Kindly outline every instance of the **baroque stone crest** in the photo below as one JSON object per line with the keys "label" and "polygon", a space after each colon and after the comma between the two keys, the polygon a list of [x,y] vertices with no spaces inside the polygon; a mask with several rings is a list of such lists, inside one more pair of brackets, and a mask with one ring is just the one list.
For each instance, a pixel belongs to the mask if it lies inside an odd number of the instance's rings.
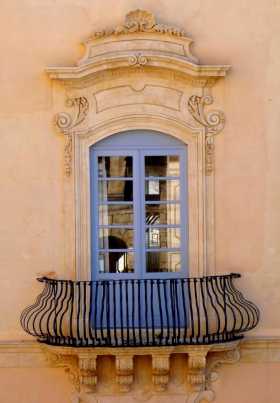
{"label": "baroque stone crest", "polygon": [[124,24],[112,29],[106,30],[102,30],[94,33],[89,39],[93,39],[100,38],[112,35],[128,34],[131,33],[142,32],[167,34],[175,36],[185,36],[184,30],[170,26],[162,24],[158,24],[154,16],[151,12],[144,10],[138,9],[130,12],[126,15]]}

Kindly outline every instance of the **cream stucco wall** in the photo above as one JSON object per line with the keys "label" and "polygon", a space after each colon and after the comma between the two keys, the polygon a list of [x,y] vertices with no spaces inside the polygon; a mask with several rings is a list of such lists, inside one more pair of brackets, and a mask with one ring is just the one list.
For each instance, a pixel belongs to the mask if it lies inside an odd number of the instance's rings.
{"label": "cream stucco wall", "polygon": [[[0,72],[0,154],[1,202],[0,255],[1,268],[0,279],[0,340],[21,340],[27,338],[19,326],[20,311],[33,300],[39,289],[34,279],[41,273],[56,272],[58,277],[70,279],[73,275],[73,260],[70,251],[73,246],[73,229],[69,221],[71,184],[65,182],[63,167],[63,155],[64,139],[54,129],[52,124],[53,114],[57,112],[51,83],[44,72],[46,65],[72,65],[84,54],[79,42],[93,31],[119,24],[127,12],[135,8],[150,9],[159,21],[183,28],[195,41],[193,50],[203,64],[230,64],[233,68],[224,81],[220,81],[215,89],[215,104],[225,112],[227,120],[225,128],[216,138],[216,269],[222,273],[236,271],[244,275],[238,284],[261,309],[261,320],[254,336],[280,337],[280,214],[279,137],[280,115],[280,0],[237,0],[233,2],[221,0],[175,0],[171,1],[113,0],[2,0],[0,18],[1,63]],[[242,364],[225,372],[225,383],[219,385],[220,401],[230,403],[237,400],[224,397],[232,379],[243,389],[262,390],[254,402],[277,402],[273,396],[277,385],[276,373],[280,374],[279,364]],[[48,401],[61,402],[68,401],[62,391],[67,388],[65,379],[52,368],[40,371],[16,369],[1,370],[0,385],[12,386],[11,379],[17,379],[19,389],[33,378],[38,388],[37,378],[48,379],[42,388],[55,382],[61,382],[60,390]],[[28,391],[19,398],[15,392],[8,398],[3,390],[0,401],[45,403],[45,399],[31,397]],[[260,381],[247,385],[244,380],[248,373],[265,383],[265,390],[260,388]],[[239,403],[254,401],[249,398],[240,398]],[[39,397],[46,389],[36,389]]]}

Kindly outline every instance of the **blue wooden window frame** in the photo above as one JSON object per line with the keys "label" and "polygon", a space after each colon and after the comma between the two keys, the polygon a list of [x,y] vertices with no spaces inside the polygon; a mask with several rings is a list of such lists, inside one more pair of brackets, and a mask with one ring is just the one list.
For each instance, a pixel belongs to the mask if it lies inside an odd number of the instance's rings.
{"label": "blue wooden window frame", "polygon": [[[90,174],[91,220],[91,254],[92,280],[142,278],[175,278],[186,277],[188,273],[188,225],[187,178],[187,146],[178,140],[167,135],[156,132],[141,130],[143,131],[134,131],[116,134],[98,143],[90,148]],[[134,272],[130,273],[99,273],[99,264],[98,260],[99,252],[99,242],[98,201],[98,163],[97,161],[99,156],[132,156],[133,160],[133,171],[132,178],[115,177],[113,180],[133,180],[133,197],[134,221],[132,225],[119,224],[120,228],[134,229],[134,243],[133,248],[127,252],[134,252]],[[178,154],[180,163],[180,177],[159,177],[162,179],[179,180],[180,186],[180,196],[177,202],[170,201],[180,206],[180,224],[175,225],[173,224],[168,225],[156,224],[154,228],[180,228],[180,248],[152,248],[153,252],[159,251],[166,252],[179,252],[181,255],[181,270],[177,272],[146,272],[146,260],[145,229],[146,225],[145,212],[145,204],[150,203],[154,204],[157,202],[145,202],[145,156],[169,156]],[[170,204],[166,201],[159,201],[158,204]],[[107,204],[114,204],[114,202],[104,203]],[[121,204],[118,200],[115,204]],[[152,178],[158,180],[156,176]],[[112,180],[111,177],[106,180]]]}

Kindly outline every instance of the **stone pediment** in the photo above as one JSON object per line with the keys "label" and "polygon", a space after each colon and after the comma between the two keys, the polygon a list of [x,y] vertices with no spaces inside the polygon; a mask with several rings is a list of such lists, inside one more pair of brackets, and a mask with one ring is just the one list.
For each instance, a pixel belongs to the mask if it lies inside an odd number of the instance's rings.
{"label": "stone pediment", "polygon": [[136,10],[127,14],[124,24],[112,29],[95,32],[84,42],[85,50],[84,56],[74,67],[50,67],[46,69],[51,78],[68,81],[71,80],[80,80],[104,71],[130,67],[142,67],[158,68],[162,70],[169,70],[177,72],[195,79],[214,79],[225,75],[230,66],[222,65],[200,65],[198,59],[192,55],[191,50],[192,39],[186,36],[183,30],[157,23],[152,13],[142,10]]}

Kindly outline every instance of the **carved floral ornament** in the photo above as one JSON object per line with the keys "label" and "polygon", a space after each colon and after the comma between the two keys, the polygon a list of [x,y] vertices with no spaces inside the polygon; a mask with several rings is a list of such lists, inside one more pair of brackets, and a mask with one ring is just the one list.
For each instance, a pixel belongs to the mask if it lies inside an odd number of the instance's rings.
{"label": "carved floral ornament", "polygon": [[[55,126],[66,135],[65,154],[65,172],[67,176],[71,175],[73,155],[73,148],[72,144],[73,136],[85,134],[94,131],[95,118],[103,117],[103,124],[113,117],[111,112],[115,112],[115,118],[119,118],[118,109],[110,110],[111,106],[103,106],[103,110],[111,113],[101,115],[94,105],[96,99],[95,94],[101,91],[97,89],[100,82],[107,93],[121,87],[127,86],[130,79],[130,88],[138,88],[129,99],[130,104],[126,113],[135,116],[140,110],[139,105],[149,105],[151,110],[157,108],[155,115],[164,116],[172,120],[176,120],[187,127],[193,133],[203,132],[205,137],[204,145],[205,149],[205,174],[212,174],[214,165],[214,136],[223,129],[225,121],[224,114],[220,111],[208,111],[208,107],[213,103],[211,88],[220,77],[224,77],[230,66],[220,65],[200,65],[191,52],[191,47],[192,40],[186,36],[183,30],[157,23],[152,13],[144,10],[136,10],[128,13],[123,24],[115,28],[94,33],[84,42],[85,48],[85,56],[73,67],[48,67],[47,72],[51,78],[62,82],[71,93],[66,99],[66,106],[73,108],[73,113],[64,112],[58,113],[55,117]],[[175,104],[172,111],[167,103],[173,97],[166,98],[150,93],[149,98],[144,94],[145,88],[149,83],[151,89],[156,89],[161,78],[166,80],[164,86],[172,92],[177,81],[183,89],[185,101],[179,107]],[[178,110],[180,116],[173,112]],[[126,102],[121,100],[120,105]],[[106,95],[108,101],[110,96]],[[140,101],[145,95],[145,99]]]}
{"label": "carved floral ornament", "polygon": [[167,34],[177,36],[185,36],[184,30],[179,29],[174,27],[161,24],[157,24],[154,16],[152,13],[145,10],[141,10],[137,9],[128,13],[125,19],[125,23],[113,29],[97,31],[93,35],[90,39],[95,38],[99,38],[112,35],[116,35],[132,33],[139,32],[152,32],[156,33]]}

